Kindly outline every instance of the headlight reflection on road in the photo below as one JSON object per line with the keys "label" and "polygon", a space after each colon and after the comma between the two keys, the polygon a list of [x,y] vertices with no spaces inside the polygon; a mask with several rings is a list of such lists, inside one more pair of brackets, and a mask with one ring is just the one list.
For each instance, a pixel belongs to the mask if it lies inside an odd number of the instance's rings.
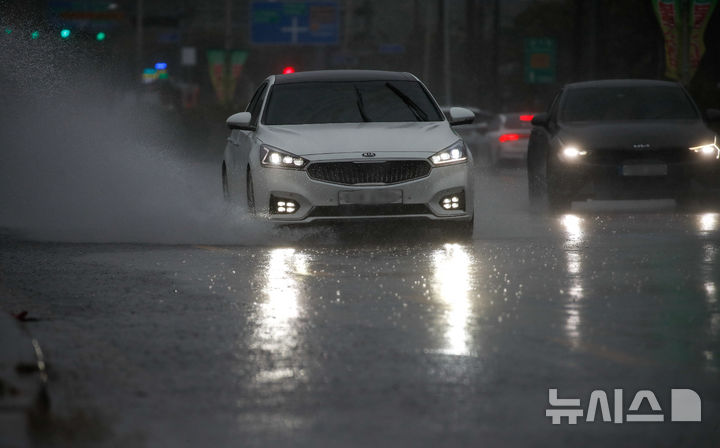
{"label": "headlight reflection on road", "polygon": [[573,214],[566,214],[561,218],[560,222],[566,234],[566,246],[574,246],[583,242],[584,238],[583,219]]}
{"label": "headlight reflection on road", "polygon": [[566,305],[566,319],[564,328],[570,343],[573,347],[578,347],[580,343],[580,329],[581,319],[580,312],[581,306],[580,301],[584,296],[582,260],[582,245],[585,236],[583,228],[583,219],[575,215],[567,214],[562,217],[560,222],[565,232],[565,242],[564,242],[566,261],[566,269],[568,277],[567,293],[570,299]]}
{"label": "headlight reflection on road", "polygon": [[[716,276],[715,272],[717,255],[717,248],[716,244],[707,242],[703,246],[703,261],[702,268],[704,280],[703,287],[705,293],[706,303],[709,318],[708,327],[709,333],[711,338],[717,338],[720,334],[720,314],[717,310],[718,302],[718,293],[716,283]],[[704,214],[699,217],[699,226],[702,231],[712,231],[717,229],[717,214]],[[718,371],[718,353],[709,349],[704,352],[707,364],[707,369],[714,373]]]}
{"label": "headlight reflection on road", "polygon": [[436,251],[433,255],[434,289],[441,302],[445,305],[445,343],[440,352],[445,354],[458,355],[469,355],[468,341],[469,337],[468,320],[471,314],[471,307],[468,295],[470,288],[470,273],[471,259],[465,248],[458,244],[445,244],[443,249]]}
{"label": "headlight reflection on road", "polygon": [[[299,300],[301,282],[298,281],[298,276],[308,275],[308,255],[289,248],[271,249],[268,263],[266,268],[264,292],[267,300],[259,305],[258,324],[255,334],[255,347],[270,352],[274,356],[282,358],[290,355],[292,350],[298,346],[298,336],[297,319],[304,313]],[[261,382],[276,381],[295,376],[299,373],[287,368],[282,368],[282,363],[275,362],[271,369],[261,371],[256,378]]]}
{"label": "headlight reflection on road", "polygon": [[716,231],[720,228],[719,223],[719,217],[718,213],[705,213],[698,216],[698,227],[701,232],[711,232]]}

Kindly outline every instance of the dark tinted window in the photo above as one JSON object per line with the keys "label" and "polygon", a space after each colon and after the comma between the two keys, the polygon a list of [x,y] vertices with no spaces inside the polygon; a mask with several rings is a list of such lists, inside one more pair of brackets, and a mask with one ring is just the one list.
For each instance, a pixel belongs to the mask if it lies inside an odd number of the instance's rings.
{"label": "dark tinted window", "polygon": [[271,91],[263,122],[272,125],[330,123],[392,122],[443,121],[442,116],[420,84],[414,81],[362,81],[360,82],[315,82],[275,85]]}
{"label": "dark tinted window", "polygon": [[697,119],[698,115],[690,100],[683,90],[675,87],[653,86],[643,87],[603,87],[576,89],[568,90],[561,109],[560,119],[567,122],[588,121],[645,120],[652,119]]}

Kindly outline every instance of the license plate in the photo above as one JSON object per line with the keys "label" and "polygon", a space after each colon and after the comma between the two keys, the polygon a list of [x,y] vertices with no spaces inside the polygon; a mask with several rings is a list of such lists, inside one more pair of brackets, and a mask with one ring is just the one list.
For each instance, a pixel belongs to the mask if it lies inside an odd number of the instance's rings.
{"label": "license plate", "polygon": [[663,176],[667,175],[667,164],[631,164],[629,165],[622,165],[622,176]]}
{"label": "license plate", "polygon": [[343,205],[350,204],[362,204],[366,205],[389,204],[402,203],[403,193],[402,195],[402,190],[396,189],[392,190],[365,190],[343,191],[339,192],[339,204]]}

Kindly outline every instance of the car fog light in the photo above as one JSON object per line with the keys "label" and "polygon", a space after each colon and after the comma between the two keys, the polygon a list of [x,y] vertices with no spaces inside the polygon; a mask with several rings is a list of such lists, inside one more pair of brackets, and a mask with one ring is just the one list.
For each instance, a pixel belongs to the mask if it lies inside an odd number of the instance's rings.
{"label": "car fog light", "polygon": [[299,208],[299,204],[295,201],[289,199],[281,198],[271,197],[270,205],[271,213],[276,214],[292,214],[296,212]]}
{"label": "car fog light", "polygon": [[456,193],[451,195],[441,198],[440,203],[441,207],[446,210],[456,210],[460,209],[464,210],[464,193]]}

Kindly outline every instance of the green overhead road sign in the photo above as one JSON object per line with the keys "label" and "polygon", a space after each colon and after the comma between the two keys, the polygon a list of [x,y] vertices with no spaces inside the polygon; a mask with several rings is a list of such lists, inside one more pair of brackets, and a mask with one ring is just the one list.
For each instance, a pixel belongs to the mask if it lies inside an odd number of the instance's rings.
{"label": "green overhead road sign", "polygon": [[527,38],[524,40],[525,66],[525,81],[530,84],[549,83],[555,82],[556,78],[556,40],[553,38]]}

